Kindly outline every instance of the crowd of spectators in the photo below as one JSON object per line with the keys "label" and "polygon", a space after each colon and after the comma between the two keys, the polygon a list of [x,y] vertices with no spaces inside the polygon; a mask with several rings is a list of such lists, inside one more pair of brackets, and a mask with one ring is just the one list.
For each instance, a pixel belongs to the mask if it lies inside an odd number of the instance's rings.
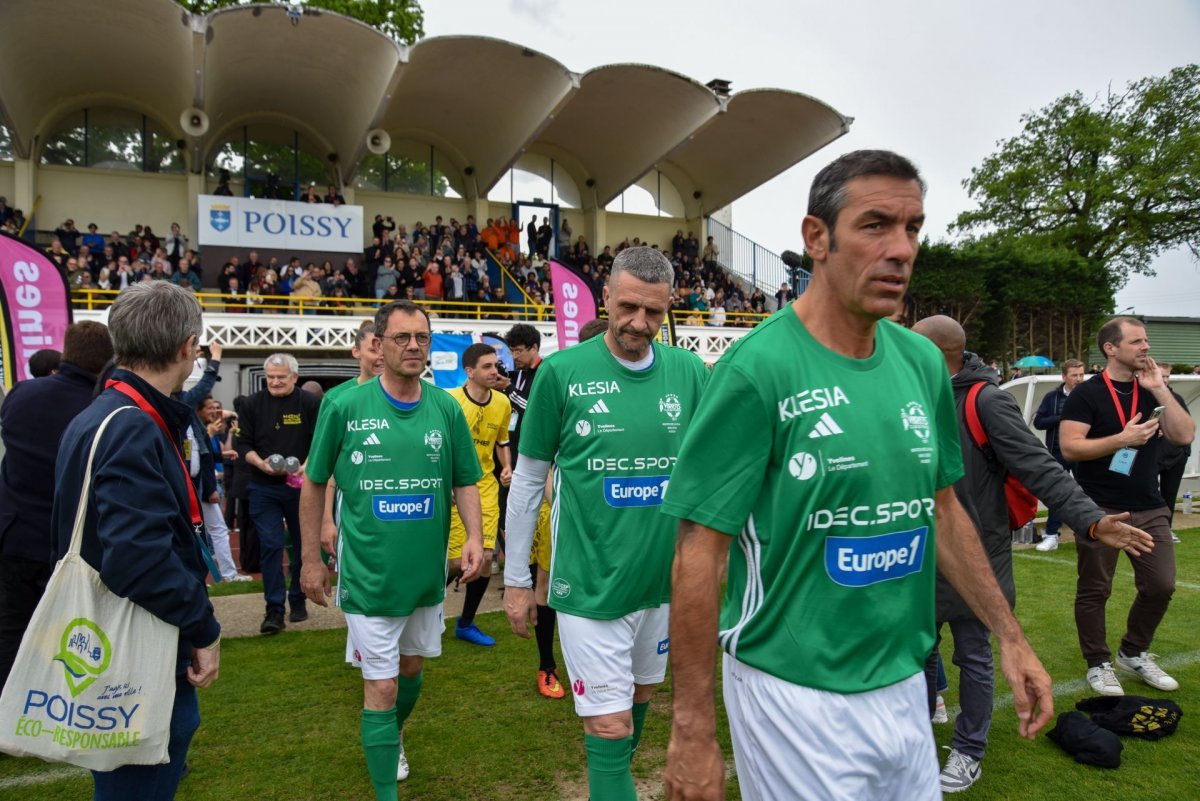
{"label": "crowd of spectators", "polygon": [[[140,281],[166,280],[196,292],[213,285],[222,295],[226,312],[297,311],[313,313],[362,313],[355,300],[386,301],[405,298],[428,304],[445,317],[477,312],[463,304],[503,304],[508,302],[504,286],[489,274],[486,252],[490,250],[534,306],[554,303],[548,257],[554,244],[559,258],[577,267],[601,308],[602,294],[615,254],[628,247],[646,245],[664,250],[676,270],[672,306],[678,321],[689,324],[750,325],[766,312],[767,299],[759,288],[745,289],[721,266],[719,249],[710,236],[703,246],[693,232],[677,231],[667,249],[634,237],[594,252],[584,235],[575,235],[565,214],[555,232],[546,217],[533,217],[524,228],[527,243],[521,247],[522,222],[501,216],[479,225],[471,215],[462,222],[437,216],[432,223],[397,224],[393,218],[377,213],[372,224],[372,239],[359,258],[302,262],[301,257],[260,259],[257,251],[231,257],[211,276],[204,275],[199,255],[175,222],[162,239],[147,225],[139,225],[124,235],[117,231],[102,236],[93,222],[82,233],[69,218],[56,228],[46,255],[65,270],[72,290],[120,290]],[[344,201],[333,186],[322,198],[312,186],[302,201],[339,204]]]}

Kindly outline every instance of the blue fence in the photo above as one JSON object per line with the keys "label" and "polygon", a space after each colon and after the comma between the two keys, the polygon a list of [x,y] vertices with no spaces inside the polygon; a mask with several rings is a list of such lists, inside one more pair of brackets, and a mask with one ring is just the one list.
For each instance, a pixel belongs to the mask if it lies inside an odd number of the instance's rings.
{"label": "blue fence", "polygon": [[[748,285],[760,288],[769,298],[777,291],[782,282],[787,281],[791,284],[791,271],[778,255],[710,217],[706,219],[708,236],[712,236],[720,252],[719,262],[733,275],[745,281]],[[811,276],[808,271],[798,269],[795,290],[798,294],[806,289]]]}

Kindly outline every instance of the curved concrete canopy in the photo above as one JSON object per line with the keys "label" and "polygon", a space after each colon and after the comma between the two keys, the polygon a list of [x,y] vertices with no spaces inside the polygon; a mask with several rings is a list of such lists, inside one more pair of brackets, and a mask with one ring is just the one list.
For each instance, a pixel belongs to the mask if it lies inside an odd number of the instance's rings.
{"label": "curved concrete canopy", "polygon": [[212,131],[224,131],[232,119],[276,114],[308,122],[343,160],[355,157],[400,56],[400,47],[394,41],[358,21],[335,14],[308,12],[294,25],[283,6],[237,6],[209,14],[203,64],[203,107],[210,117]]}
{"label": "curved concrete canopy", "polygon": [[[780,90],[764,89],[740,92],[730,99],[724,112],[672,154],[667,161],[686,175],[692,188],[685,200],[689,207],[698,200],[699,209],[709,213],[723,207],[807,157],[847,132],[851,121],[829,106],[806,95]],[[690,196],[695,191],[702,193],[699,199]]]}
{"label": "curved concrete canopy", "polygon": [[171,120],[171,132],[179,134],[178,115],[191,104],[192,15],[170,0],[104,0],[102,14],[95,0],[5,0],[0,3],[0,75],[7,76],[0,87],[0,116],[9,129],[16,153],[24,158],[34,155],[34,138],[68,111],[83,107],[88,97],[131,97],[130,106],[158,108],[160,119]]}
{"label": "curved concrete canopy", "polygon": [[[338,158],[340,174],[348,180],[365,153],[366,132],[378,126],[396,137],[428,142],[446,155],[467,197],[483,197],[525,151],[553,154],[576,178],[586,208],[601,208],[656,166],[679,187],[690,218],[722,207],[846,133],[851,120],[812,97],[779,90],[750,90],[725,100],[689,78],[658,67],[628,64],[602,66],[579,76],[548,56],[510,42],[475,36],[435,37],[406,48],[357,20],[308,8],[296,22],[281,5],[236,6],[196,17],[170,0],[105,0],[102,6],[89,0],[27,0],[0,0],[0,73],[25,77],[0,83],[0,120],[8,127],[18,158],[36,157],[36,137],[67,112],[100,102],[138,109],[166,123],[173,135],[182,135],[178,117],[185,108],[198,104],[211,118],[207,134],[189,139],[194,172],[231,129],[250,119],[292,125]],[[118,41],[155,43],[153,47],[112,47]],[[83,25],[55,26],[59,19],[81,20]],[[54,31],[53,47],[47,47],[47,29]]]}
{"label": "curved concrete canopy", "polygon": [[[451,152],[473,169],[480,196],[485,194],[505,172],[522,149],[577,85],[576,78],[568,69],[550,57],[510,42],[482,37],[450,36],[423,40],[411,47],[379,125],[390,133],[418,139],[423,130],[450,144]],[[473,87],[467,94],[462,87]]]}
{"label": "curved concrete canopy", "polygon": [[599,67],[582,76],[579,90],[540,134],[537,141],[575,153],[593,181],[597,205],[603,207],[720,111],[720,104],[716,95],[705,87],[686,77],[661,68],[628,64]]}

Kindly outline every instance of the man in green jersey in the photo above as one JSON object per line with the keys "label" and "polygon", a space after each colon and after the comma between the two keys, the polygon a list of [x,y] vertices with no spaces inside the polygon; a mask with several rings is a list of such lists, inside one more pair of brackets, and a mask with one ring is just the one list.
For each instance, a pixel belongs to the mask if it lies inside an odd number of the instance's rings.
{"label": "man in green jersey", "polygon": [[482,560],[481,510],[477,486],[481,471],[468,425],[458,404],[446,393],[421,380],[432,338],[427,314],[409,301],[396,301],[381,307],[374,320],[386,367],[380,377],[343,391],[323,404],[309,457],[301,501],[301,525],[304,553],[310,557],[301,577],[306,597],[323,606],[331,593],[328,570],[318,556],[327,482],[334,477],[341,492],[338,597],[365,683],[361,735],[370,777],[378,799],[397,799],[395,782],[408,776],[400,733],[419,696],[424,658],[440,656],[446,555],[452,502],[457,506],[467,533],[462,555],[464,582],[477,577]]}
{"label": "man in green jersey", "polygon": [[663,680],[666,670],[673,521],[659,513],[682,438],[697,407],[707,373],[702,361],[690,352],[653,341],[669,307],[673,270],[664,255],[649,247],[633,247],[618,253],[604,297],[610,320],[607,334],[550,355],[538,369],[518,445],[520,454],[509,495],[504,605],[515,633],[528,638],[527,622],[536,621],[536,605],[529,568],[529,554],[548,469],[554,465],[549,606],[555,610],[577,712],[583,718],[590,796],[598,801],[632,801],[636,796],[629,767],[654,687]]}
{"label": "man in green jersey", "polygon": [[[898,310],[911,276],[922,221],[924,185],[912,164],[892,152],[860,151],[842,156],[816,175],[801,231],[815,267],[807,291],[732,346],[718,363],[677,462],[664,512],[682,520],[674,566],[672,603],[674,724],[664,781],[669,799],[723,799],[726,766],[715,738],[713,659],[718,638],[724,652],[724,689],[743,799],[939,799],[938,767],[921,669],[934,641],[935,564],[1000,642],[1002,668],[1012,687],[1021,735],[1033,737],[1053,714],[1049,679],[1014,618],[951,485],[963,475],[953,396],[940,352],[927,340],[883,319]],[[718,588],[725,559],[729,564],[725,603],[718,632]]]}

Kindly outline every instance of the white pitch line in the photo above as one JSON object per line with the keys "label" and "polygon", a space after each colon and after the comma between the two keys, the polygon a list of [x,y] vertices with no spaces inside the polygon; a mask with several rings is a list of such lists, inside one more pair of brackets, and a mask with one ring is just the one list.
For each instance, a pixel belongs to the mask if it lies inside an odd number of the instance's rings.
{"label": "white pitch line", "polygon": [[[1161,668],[1182,668],[1200,662],[1200,650],[1169,656],[1156,660]],[[1090,688],[1085,678],[1053,682],[1052,696],[1056,698],[1062,696],[1071,695]],[[1011,692],[994,697],[993,711],[1013,707],[1013,697]],[[962,711],[959,705],[946,708],[952,719]],[[1133,674],[1117,669],[1118,676],[1131,680],[1137,680]],[[1146,687],[1148,692],[1154,688]]]}
{"label": "white pitch line", "polygon": [[[1014,552],[1013,557],[1034,561],[1041,561],[1065,565],[1076,568],[1078,564],[1074,561],[1058,557],[1034,555],[1028,553]],[[1175,585],[1178,588],[1194,591],[1200,591],[1200,584],[1191,582],[1176,580]]]}
{"label": "white pitch line", "polygon": [[88,771],[81,768],[68,767],[47,771],[41,771],[29,774],[13,776],[0,780],[0,790],[12,788],[51,783],[87,775]]}

